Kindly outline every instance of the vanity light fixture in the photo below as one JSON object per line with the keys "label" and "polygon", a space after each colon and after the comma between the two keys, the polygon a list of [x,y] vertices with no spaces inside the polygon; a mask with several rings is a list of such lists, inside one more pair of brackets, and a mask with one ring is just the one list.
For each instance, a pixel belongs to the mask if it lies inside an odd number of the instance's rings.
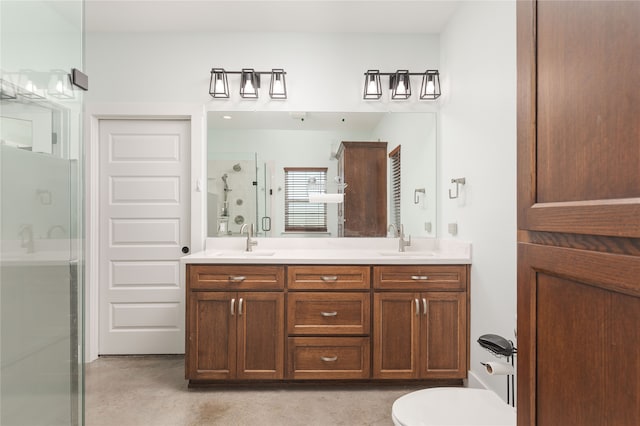
{"label": "vanity light fixture", "polygon": [[427,70],[423,76],[422,85],[420,95],[420,99],[424,99],[429,100],[437,99],[441,94],[440,82],[439,78],[439,74],[438,70]]}
{"label": "vanity light fixture", "polygon": [[271,99],[287,99],[287,94],[285,78],[286,72],[282,69],[273,69],[270,71],[256,71],[252,68],[244,68],[240,71],[227,71],[222,68],[211,68],[211,73],[209,93],[213,98],[230,98],[227,74],[241,74],[239,92],[241,97],[247,99],[256,99],[259,97],[260,79],[261,74],[267,74],[271,76],[271,80],[269,88],[269,94]]}
{"label": "vanity light fixture", "polygon": [[410,74],[408,70],[398,70],[395,74],[391,75],[390,80],[391,99],[408,99],[411,95]]}
{"label": "vanity light fixture", "polygon": [[379,99],[382,95],[382,90],[380,78],[380,70],[368,70],[365,74],[365,79],[364,92],[363,99]]}
{"label": "vanity light fixture", "polygon": [[283,69],[273,69],[271,75],[270,89],[269,92],[271,99],[287,99],[286,83],[285,78],[285,73]]}
{"label": "vanity light fixture", "polygon": [[389,76],[389,88],[391,92],[391,99],[396,100],[405,100],[410,98],[411,94],[411,85],[410,76],[423,76],[423,78],[420,94],[420,100],[432,100],[436,99],[441,95],[441,91],[438,70],[428,70],[423,73],[413,73],[406,70],[398,70],[394,72],[381,72],[378,70],[368,70],[365,74],[365,82],[363,95],[363,99],[368,100],[376,100],[381,98],[382,94],[382,90],[380,80],[380,76]]}
{"label": "vanity light fixture", "polygon": [[213,68],[211,71],[211,75],[209,93],[213,98],[229,98],[229,91],[227,78],[227,74],[225,70],[221,68]]}

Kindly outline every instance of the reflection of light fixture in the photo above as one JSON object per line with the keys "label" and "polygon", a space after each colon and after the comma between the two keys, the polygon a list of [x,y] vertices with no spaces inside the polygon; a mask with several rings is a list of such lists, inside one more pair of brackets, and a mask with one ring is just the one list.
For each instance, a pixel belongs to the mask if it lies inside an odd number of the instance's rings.
{"label": "reflection of light fixture", "polygon": [[73,99],[74,97],[73,91],[71,85],[71,80],[70,75],[66,72],[62,70],[53,70],[49,81],[48,94],[53,97],[60,99]]}
{"label": "reflection of light fixture", "polygon": [[35,78],[39,75],[35,71],[29,70],[21,70],[18,77],[17,91],[18,95],[28,99],[45,99],[44,90],[36,83]]}
{"label": "reflection of light fixture", "polygon": [[406,70],[398,70],[392,73],[386,72],[380,72],[377,70],[368,70],[365,74],[365,82],[364,86],[363,99],[368,100],[381,99],[382,91],[380,81],[380,76],[389,76],[389,88],[391,91],[391,99],[398,100],[398,99],[405,100],[411,97],[411,86],[410,77],[419,75],[423,76],[423,80],[420,95],[420,100],[433,100],[438,98],[441,94],[439,75],[438,70],[428,70],[423,73],[413,73]]}
{"label": "reflection of light fixture", "polygon": [[287,94],[285,78],[286,72],[282,69],[274,69],[271,71],[256,71],[251,68],[245,68],[240,71],[226,71],[221,68],[212,68],[211,75],[209,93],[213,98],[229,98],[229,90],[227,78],[228,74],[241,74],[240,90],[239,90],[241,98],[257,99],[259,95],[260,79],[260,74],[267,74],[271,76],[271,80],[269,90],[270,99],[287,99]]}
{"label": "reflection of light fixture", "polygon": [[438,70],[428,70],[424,73],[420,95],[420,99],[426,99],[430,100],[438,98],[441,94],[440,83],[439,78],[439,74]]}
{"label": "reflection of light fixture", "polygon": [[363,99],[379,99],[382,94],[382,89],[380,79],[380,74],[379,70],[368,70],[365,74],[365,82]]}

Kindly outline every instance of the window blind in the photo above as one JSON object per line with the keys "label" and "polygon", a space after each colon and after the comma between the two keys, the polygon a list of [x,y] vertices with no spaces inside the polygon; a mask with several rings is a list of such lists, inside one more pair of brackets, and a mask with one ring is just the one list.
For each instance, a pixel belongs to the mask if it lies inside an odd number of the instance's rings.
{"label": "window blind", "polygon": [[390,199],[391,203],[390,207],[391,211],[391,221],[399,231],[401,223],[401,151],[400,145],[389,153],[390,163],[391,161],[390,170]]}
{"label": "window blind", "polygon": [[326,203],[310,203],[308,200],[309,190],[325,193],[327,178],[327,168],[285,168],[285,232],[327,232],[327,207]]}

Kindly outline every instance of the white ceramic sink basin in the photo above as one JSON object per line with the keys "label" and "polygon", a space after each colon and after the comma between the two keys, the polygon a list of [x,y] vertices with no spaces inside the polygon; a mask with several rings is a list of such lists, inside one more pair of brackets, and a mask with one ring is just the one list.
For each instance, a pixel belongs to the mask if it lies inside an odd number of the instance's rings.
{"label": "white ceramic sink basin", "polygon": [[209,254],[210,256],[223,257],[241,258],[248,257],[270,257],[275,255],[276,251],[269,251],[263,250],[247,252],[248,251],[237,251],[227,251],[217,252]]}
{"label": "white ceramic sink basin", "polygon": [[397,251],[386,251],[378,253],[382,256],[389,257],[411,257],[416,258],[431,257],[435,256],[435,252],[425,251],[421,252],[415,251],[407,251],[403,252]]}

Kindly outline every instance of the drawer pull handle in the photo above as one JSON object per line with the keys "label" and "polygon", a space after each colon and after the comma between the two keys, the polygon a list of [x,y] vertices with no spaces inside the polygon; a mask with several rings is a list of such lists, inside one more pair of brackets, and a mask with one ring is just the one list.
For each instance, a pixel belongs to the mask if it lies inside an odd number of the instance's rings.
{"label": "drawer pull handle", "polygon": [[337,361],[338,357],[339,356],[330,356],[332,357],[321,356],[320,359],[325,362],[333,362]]}
{"label": "drawer pull handle", "polygon": [[245,276],[230,276],[229,279],[230,282],[235,283],[239,283],[243,282],[246,278]]}
{"label": "drawer pull handle", "polygon": [[413,280],[420,281],[424,280],[428,280],[430,278],[427,276],[420,276],[415,275],[411,276],[412,281]]}
{"label": "drawer pull handle", "polygon": [[332,317],[337,315],[337,311],[329,312],[324,312],[324,311],[320,314],[324,317]]}
{"label": "drawer pull handle", "polygon": [[415,298],[417,299],[414,299],[416,310],[416,315],[420,316],[420,308],[419,299]]}
{"label": "drawer pull handle", "polygon": [[338,277],[336,276],[321,276],[321,280],[324,282],[334,282],[338,280]]}

